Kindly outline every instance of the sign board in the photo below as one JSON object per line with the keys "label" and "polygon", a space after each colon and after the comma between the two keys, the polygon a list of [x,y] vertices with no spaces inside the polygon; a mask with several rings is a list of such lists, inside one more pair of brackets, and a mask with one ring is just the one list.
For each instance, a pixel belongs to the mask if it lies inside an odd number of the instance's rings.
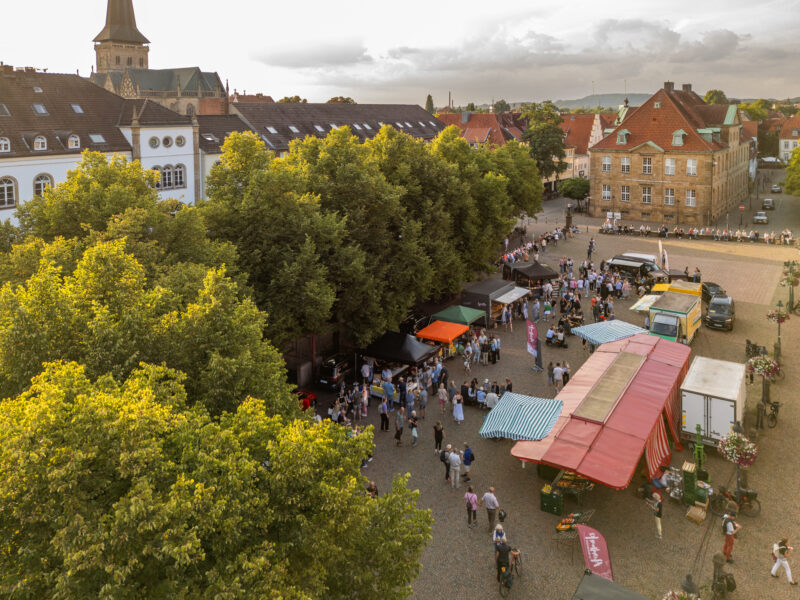
{"label": "sign board", "polygon": [[614,215],[614,219],[620,220],[622,217],[621,213],[619,212],[615,212]]}
{"label": "sign board", "polygon": [[739,209],[740,211],[744,211],[745,207],[744,205],[739,205]]}
{"label": "sign board", "polygon": [[595,529],[582,524],[576,525],[582,549],[586,568],[595,574],[608,580],[613,582],[613,574],[607,544],[603,536]]}
{"label": "sign board", "polygon": [[613,219],[614,217],[614,213],[612,212],[607,212],[606,215],[607,219]]}

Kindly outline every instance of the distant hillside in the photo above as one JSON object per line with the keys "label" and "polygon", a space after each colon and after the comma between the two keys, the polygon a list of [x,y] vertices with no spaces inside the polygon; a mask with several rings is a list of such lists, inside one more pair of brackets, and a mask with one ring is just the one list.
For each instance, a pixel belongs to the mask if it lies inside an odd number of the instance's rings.
{"label": "distant hillside", "polygon": [[615,108],[622,104],[627,96],[630,106],[637,106],[642,104],[649,98],[651,94],[632,93],[628,94],[620,93],[614,93],[610,94],[597,94],[591,95],[575,100],[558,100],[554,102],[559,108],[572,110],[579,108],[593,108],[598,106]]}

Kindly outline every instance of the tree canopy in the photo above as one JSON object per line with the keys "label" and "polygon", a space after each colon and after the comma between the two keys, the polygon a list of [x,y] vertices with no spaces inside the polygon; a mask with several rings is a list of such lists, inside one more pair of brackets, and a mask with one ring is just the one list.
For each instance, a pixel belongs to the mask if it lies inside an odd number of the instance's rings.
{"label": "tree canopy", "polygon": [[546,180],[565,171],[568,165],[564,160],[566,156],[564,144],[564,134],[559,125],[562,120],[557,108],[551,101],[540,103],[533,103],[523,108],[523,117],[528,121],[528,126],[523,135],[523,140],[528,143],[530,154],[536,163],[537,168],[542,178]]}
{"label": "tree canopy", "polygon": [[786,169],[786,173],[785,192],[796,196],[800,196],[800,146],[793,151],[788,165]]}
{"label": "tree canopy", "polygon": [[163,367],[146,366],[132,371],[122,383],[106,376],[94,382],[77,363],[51,363],[33,382],[29,391],[0,405],[0,532],[5,540],[0,551],[0,593],[20,599],[67,598],[135,599],[139,598],[232,599],[405,598],[418,571],[420,553],[430,536],[431,515],[415,508],[418,493],[407,490],[405,477],[397,477],[391,490],[376,500],[366,497],[359,465],[372,450],[372,431],[353,436],[334,423],[319,424],[268,416],[264,402],[252,399],[214,421],[202,407],[188,408],[183,374]]}
{"label": "tree canopy", "polygon": [[279,103],[307,103],[307,99],[301,97],[297,95],[293,96],[286,96],[282,98],[277,101]]}
{"label": "tree canopy", "polygon": [[341,96],[337,96],[329,99],[326,103],[331,104],[356,104],[356,101],[352,99],[354,98]]}
{"label": "tree canopy", "polygon": [[704,101],[708,104],[729,104],[729,100],[725,94],[722,90],[715,89],[711,89],[706,92],[704,97]]}
{"label": "tree canopy", "polygon": [[494,113],[500,113],[507,112],[511,110],[511,106],[506,100],[500,99],[494,103],[493,108]]}
{"label": "tree canopy", "polygon": [[559,182],[558,187],[559,193],[564,197],[577,200],[583,200],[590,194],[590,183],[588,179],[580,177],[574,177]]}
{"label": "tree canopy", "polygon": [[751,120],[758,121],[762,121],[767,118],[771,109],[771,103],[764,99],[759,99],[749,104],[745,103],[738,104],[738,108],[746,113]]}
{"label": "tree canopy", "polygon": [[428,113],[432,114],[436,111],[435,110],[433,99],[431,94],[428,94],[425,103],[425,109]]}

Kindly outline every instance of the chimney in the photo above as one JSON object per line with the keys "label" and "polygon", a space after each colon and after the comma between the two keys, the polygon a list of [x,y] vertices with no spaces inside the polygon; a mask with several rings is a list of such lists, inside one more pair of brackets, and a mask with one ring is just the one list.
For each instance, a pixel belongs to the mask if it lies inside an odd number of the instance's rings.
{"label": "chimney", "polygon": [[682,84],[682,90],[685,92],[692,92],[692,84],[688,83],[690,84]]}
{"label": "chimney", "polygon": [[665,81],[664,84],[663,89],[667,92],[669,93],[674,91],[674,82],[669,81]]}

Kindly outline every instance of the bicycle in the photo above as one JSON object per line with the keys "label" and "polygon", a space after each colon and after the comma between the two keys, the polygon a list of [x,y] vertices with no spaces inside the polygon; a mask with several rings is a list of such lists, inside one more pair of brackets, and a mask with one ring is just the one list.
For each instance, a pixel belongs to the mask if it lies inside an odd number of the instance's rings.
{"label": "bicycle", "polygon": [[717,516],[721,516],[726,513],[728,504],[732,501],[738,508],[738,512],[748,517],[754,517],[761,513],[761,504],[757,497],[757,492],[751,489],[738,489],[731,492],[727,490],[724,486],[720,486],[719,490],[712,498],[710,505],[712,513]]}
{"label": "bicycle", "polygon": [[502,566],[501,569],[499,585],[499,592],[502,597],[507,597],[513,584],[514,576],[520,577],[521,564],[522,562],[520,551],[512,548],[510,555],[510,567]]}
{"label": "bicycle", "polygon": [[767,416],[767,424],[769,428],[774,428],[777,424],[779,408],[780,408],[780,402],[775,401],[768,404],[769,408],[769,412]]}

